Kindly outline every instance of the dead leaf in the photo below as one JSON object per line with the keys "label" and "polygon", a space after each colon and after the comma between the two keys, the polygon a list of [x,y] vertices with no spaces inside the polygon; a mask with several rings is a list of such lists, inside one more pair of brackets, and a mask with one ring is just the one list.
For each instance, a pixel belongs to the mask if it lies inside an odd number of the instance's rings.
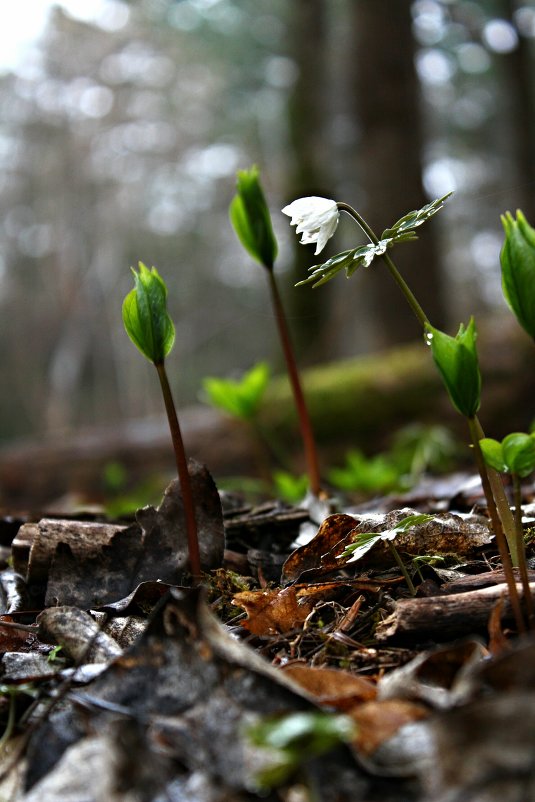
{"label": "dead leaf", "polygon": [[429,709],[422,705],[402,699],[370,701],[356,706],[351,710],[347,711],[357,725],[357,736],[353,744],[357,751],[365,755],[371,755],[381,744],[389,739],[402,727],[410,723],[427,718],[430,714]]}
{"label": "dead leaf", "polygon": [[355,527],[357,522],[354,517],[344,514],[334,514],[325,519],[314,538],[307,544],[295,550],[287,559],[283,567],[282,578],[285,583],[296,581],[305,572],[321,568],[322,572],[340,567],[338,557],[344,550],[347,536]]}
{"label": "dead leaf", "polygon": [[234,595],[233,602],[247,611],[248,618],[240,623],[254,634],[261,636],[283,634],[291,631],[302,624],[313,609],[313,604],[308,601],[298,601],[297,594],[294,587],[290,587],[280,590],[244,591]]}
{"label": "dead leaf", "polygon": [[308,693],[321,705],[331,707],[342,712],[348,711],[357,704],[374,699],[376,695],[376,687],[374,683],[363,677],[343,670],[331,668],[313,667],[297,663],[285,666],[280,669]]}

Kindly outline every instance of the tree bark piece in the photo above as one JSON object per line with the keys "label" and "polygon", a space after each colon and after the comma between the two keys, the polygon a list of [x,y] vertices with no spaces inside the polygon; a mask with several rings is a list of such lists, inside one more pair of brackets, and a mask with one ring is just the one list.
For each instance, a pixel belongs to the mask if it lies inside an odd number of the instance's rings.
{"label": "tree bark piece", "polygon": [[[393,641],[420,640],[432,637],[436,641],[442,641],[478,632],[485,632],[492,609],[501,599],[505,599],[503,621],[512,621],[512,616],[510,604],[506,596],[507,588],[504,583],[491,587],[452,595],[402,600],[397,603],[395,611],[377,627],[375,635],[378,642]],[[531,582],[529,587],[533,596],[535,592],[535,582]],[[522,594],[521,584],[517,584],[518,592]]]}

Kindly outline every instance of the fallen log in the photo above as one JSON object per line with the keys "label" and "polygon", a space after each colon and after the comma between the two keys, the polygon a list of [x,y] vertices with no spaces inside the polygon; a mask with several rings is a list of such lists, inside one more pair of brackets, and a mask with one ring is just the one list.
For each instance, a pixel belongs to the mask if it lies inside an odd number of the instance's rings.
{"label": "fallen log", "polygon": [[[492,611],[496,604],[504,600],[502,623],[513,623],[513,617],[507,594],[507,587],[504,583],[476,590],[448,595],[441,595],[425,598],[415,598],[398,601],[394,612],[378,625],[374,634],[378,642],[406,641],[419,642],[432,638],[436,642],[445,641],[472,634],[485,634]],[[535,582],[530,582],[531,593],[535,595]],[[522,598],[522,586],[517,584],[518,593]]]}

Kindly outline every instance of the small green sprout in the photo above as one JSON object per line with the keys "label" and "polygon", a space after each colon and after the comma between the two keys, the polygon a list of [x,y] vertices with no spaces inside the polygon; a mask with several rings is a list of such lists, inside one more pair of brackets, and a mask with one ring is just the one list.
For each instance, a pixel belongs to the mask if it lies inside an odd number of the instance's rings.
{"label": "small green sprout", "polygon": [[206,396],[211,405],[220,409],[238,419],[251,421],[257,414],[270,379],[270,368],[266,362],[259,362],[243,375],[241,380],[223,379],[212,377],[206,377],[203,381],[203,388]]}
{"label": "small green sprout", "polygon": [[132,268],[135,284],[134,289],[129,292],[123,303],[123,322],[130,339],[147,359],[156,365],[162,364],[173,347],[175,336],[175,328],[166,308],[167,288],[154,266],[149,270],[143,263],[139,261],[139,274]]}
{"label": "small green sprout", "polygon": [[506,212],[501,218],[505,233],[505,241],[500,255],[502,274],[502,283],[503,293],[508,304],[520,324],[531,337],[535,339],[535,230],[529,224],[521,211],[517,210],[515,219],[510,212]]}
{"label": "small green sprout", "polygon": [[47,656],[47,661],[50,663],[54,663],[61,659],[60,653],[63,649],[63,645],[59,644],[52,648],[52,649]]}
{"label": "small green sprout", "polygon": [[367,493],[384,493],[400,487],[401,473],[388,454],[381,454],[368,458],[359,449],[350,449],[346,455],[346,464],[339,468],[333,468],[329,471],[328,478],[331,484],[338,489],[349,492],[356,491]]}
{"label": "small green sprout", "polygon": [[276,495],[277,497],[290,504],[297,504],[305,498],[309,485],[307,475],[303,474],[297,476],[287,471],[281,470],[277,470],[272,473],[272,478]]}
{"label": "small green sprout", "polygon": [[230,204],[229,213],[230,219],[239,240],[252,257],[270,271],[273,269],[278,249],[272,226],[270,214],[260,182],[258,168],[254,165],[251,169],[238,171],[237,178],[237,193]]}
{"label": "small green sprout", "polygon": [[275,718],[268,718],[249,728],[245,734],[253,744],[266,750],[268,755],[266,768],[262,769],[255,778],[259,788],[266,791],[275,788],[288,780],[300,769],[306,770],[307,762],[329,752],[341,744],[351,742],[356,736],[356,725],[349,716],[318,711],[316,712],[294,712]]}
{"label": "small green sprout", "polygon": [[195,510],[184,445],[174,402],[165,367],[165,359],[173,347],[175,336],[175,331],[173,323],[167,312],[167,287],[155,268],[148,269],[143,263],[139,261],[139,273],[133,269],[135,288],[128,293],[123,303],[122,311],[124,327],[131,340],[146,358],[153,363],[157,371],[163,396],[173,444],[178,475],[182,493],[186,523],[190,568],[192,576],[197,580],[201,574],[200,554]]}
{"label": "small green sprout", "polygon": [[452,337],[430,325],[426,325],[425,341],[430,345],[435,363],[442,377],[452,404],[460,413],[468,418],[473,418],[480,407],[481,381],[476,344],[477,334],[474,318],[471,318],[467,328],[462,323],[456,336]]}
{"label": "small green sprout", "polygon": [[508,435],[500,442],[491,438],[483,438],[480,442],[480,446],[487,464],[501,473],[515,474],[522,478],[526,477],[535,470],[535,434],[513,433]]}
{"label": "small green sprout", "polygon": [[249,170],[239,171],[237,178],[237,193],[230,205],[230,219],[238,238],[247,251],[266,269],[276,321],[299,421],[311,491],[316,496],[320,495],[321,489],[318,455],[309,414],[307,408],[285,314],[273,269],[277,253],[277,244],[273,232],[270,214],[260,182],[258,167],[253,167]]}

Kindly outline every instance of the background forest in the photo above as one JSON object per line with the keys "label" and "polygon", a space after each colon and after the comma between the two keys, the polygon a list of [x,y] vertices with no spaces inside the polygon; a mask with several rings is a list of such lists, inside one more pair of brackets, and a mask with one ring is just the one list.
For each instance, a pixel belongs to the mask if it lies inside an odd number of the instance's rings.
{"label": "background forest", "polygon": [[[293,287],[313,262],[313,248],[300,248],[280,208],[299,195],[318,194],[350,202],[380,231],[409,210],[452,189],[457,193],[417,243],[400,250],[397,259],[435,324],[454,328],[472,312],[499,320],[502,313],[498,254],[503,239],[499,214],[519,207],[535,223],[535,146],[534,75],[535,3],[521,0],[291,0],[144,0],[95,2],[94,17],[80,20],[59,5],[52,9],[45,33],[16,68],[0,75],[0,333],[2,344],[1,440],[40,435],[162,413],[150,366],[141,360],[124,333],[119,307],[132,282],[129,265],[155,264],[170,288],[170,311],[178,329],[170,373],[179,406],[196,402],[204,375],[227,376],[265,358],[277,371],[280,357],[262,271],[244,254],[227,220],[237,169],[259,164],[280,245],[277,269],[302,365],[378,350],[419,336],[419,329],[387,281],[363,272],[347,286],[342,278],[317,291]],[[355,244],[353,225],[341,223],[333,252]]]}

